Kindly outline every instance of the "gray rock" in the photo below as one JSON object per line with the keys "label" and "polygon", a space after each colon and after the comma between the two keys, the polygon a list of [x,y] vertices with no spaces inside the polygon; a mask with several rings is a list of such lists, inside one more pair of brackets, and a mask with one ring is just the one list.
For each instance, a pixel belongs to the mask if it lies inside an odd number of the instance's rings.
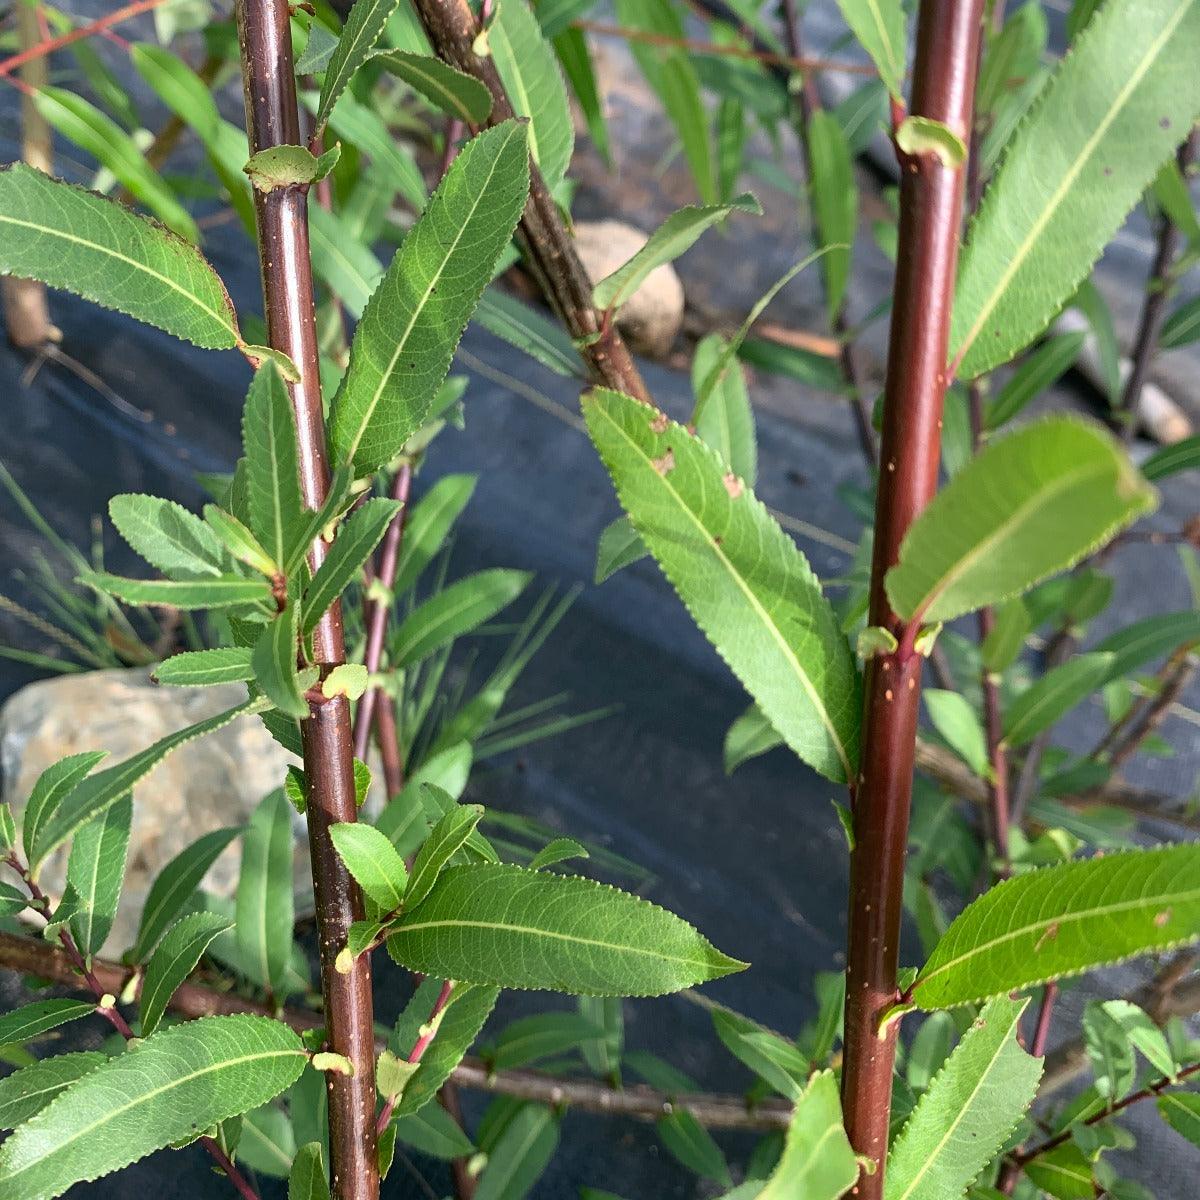
{"label": "gray rock", "polygon": [[[87,750],[108,749],[108,763],[118,762],[172,732],[244,701],[242,684],[206,688],[163,688],[151,682],[148,671],[106,670],[58,677],[36,682],[13,695],[0,710],[0,797],[20,813],[40,772],[63,756]],[[273,740],[256,717],[243,717],[216,733],[177,749],[134,789],[134,814],[121,907],[106,948],[122,952],[131,943],[147,890],[162,866],[202,834],[222,826],[242,825],[264,794],[281,785],[290,756]],[[214,864],[203,886],[217,895],[232,896],[237,884],[241,842],[235,841]],[[66,855],[62,850],[43,868],[41,883],[54,896],[62,891]],[[310,888],[303,819],[297,816],[296,878],[299,889]]]}
{"label": "gray rock", "polygon": [[[684,307],[684,291],[679,277],[672,264],[662,264],[651,272],[631,298],[618,312],[617,327],[634,352],[661,358],[668,354],[682,323]],[[593,281],[599,281],[625,263],[645,245],[648,235],[623,221],[611,220],[581,221],[575,225],[576,246],[581,259]]]}

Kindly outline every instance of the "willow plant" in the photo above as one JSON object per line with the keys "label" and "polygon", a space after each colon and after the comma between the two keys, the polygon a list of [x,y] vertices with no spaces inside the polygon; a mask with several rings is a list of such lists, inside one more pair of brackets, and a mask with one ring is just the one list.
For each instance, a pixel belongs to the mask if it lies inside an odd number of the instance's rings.
{"label": "willow plant", "polygon": [[[1148,194],[1171,237],[1156,269],[1164,277],[1194,222],[1181,173],[1200,104],[1200,0],[1115,0],[1075,6],[1068,55],[1046,70],[1036,4],[1009,17],[977,0],[921,0],[912,39],[900,0],[840,0],[843,18],[867,55],[899,176],[891,331],[877,431],[866,408],[846,300],[857,208],[854,121],[824,107],[809,73],[794,5],[785,5],[786,46],[750,4],[704,4],[714,41],[697,53],[671,0],[616,4],[620,28],[673,123],[702,204],[677,211],[609,278],[588,279],[563,211],[574,138],[564,70],[597,145],[608,143],[586,39],[588,3],[357,0],[342,27],[331,12],[295,13],[281,0],[237,0],[237,64],[245,88],[246,138],[216,114],[203,79],[162,47],[134,47],[136,69],[193,130],[259,247],[266,333],[259,346],[198,248],[193,217],[153,168],[123,156],[115,178],[169,227],[22,163],[0,172],[0,270],[69,291],[207,349],[240,351],[253,367],[236,470],[199,515],[152,495],[114,498],[112,522],[158,576],[141,580],[86,570],[82,583],[124,606],[164,606],[216,616],[223,644],[174,654],[155,669],[164,688],[246,684],[245,702],[106,768],[101,750],[68,756],[41,774],[20,814],[0,809],[3,915],[36,914],[45,938],[0,932],[0,961],[88,996],[36,1001],[0,1018],[0,1045],[21,1045],[98,1012],[119,1036],[101,1050],[43,1056],[0,1081],[0,1189],[7,1200],[53,1197],[159,1150],[199,1142],[242,1197],[258,1197],[256,1173],[286,1175],[291,1198],[374,1200],[400,1141],[454,1161],[458,1195],[520,1200],[553,1154],[562,1105],[653,1119],[672,1153],[738,1200],[949,1200],[1015,1194],[1140,1196],[1104,1155],[1129,1144],[1119,1114],[1152,1098],[1173,1130],[1198,1143],[1200,1050],[1181,1027],[1123,997],[1089,1008],[1083,1034],[1095,1077],[1082,1096],[1034,1121],[1057,981],[1200,940],[1200,846],[1119,847],[1092,809],[1057,797],[1112,798],[1115,772],[1149,737],[1185,681],[1200,622],[1195,610],[1146,619],[1075,655],[1072,646],[1107,602],[1102,556],[1158,503],[1154,484],[1200,461],[1195,441],[1135,464],[1112,432],[1078,416],[1052,415],[1004,428],[1073,361],[1081,341],[1039,340],[1069,303],[1105,329],[1085,280],[1131,208]],[[747,1094],[706,1095],[656,1057],[624,1052],[618,997],[668,995],[745,968],[674,913],[560,867],[586,848],[557,837],[516,863],[503,817],[461,800],[474,744],[500,749],[520,715],[498,718],[508,688],[555,618],[538,608],[486,687],[431,723],[450,641],[500,612],[529,580],[494,571],[435,593],[389,633],[392,600],[433,558],[466,497],[444,482],[413,505],[414,475],[462,393],[447,377],[462,332],[473,317],[560,373],[583,377],[582,418],[624,510],[600,540],[598,578],[651,555],[753,702],[725,745],[729,768],[779,744],[839,789],[849,856],[847,967],[816,980],[817,1017],[793,1037],[710,1001],[715,1033],[756,1079]],[[840,377],[875,475],[874,518],[839,606],[754,487],[758,451],[741,358],[754,358],[749,328],[773,295],[811,261],[819,262]],[[694,411],[683,424],[657,407],[619,333],[621,309],[652,269],[761,209],[736,187],[744,166],[747,96],[800,133],[817,253],[786,274],[732,337],[705,337],[693,360]],[[200,878],[239,830],[211,831],[156,881],[123,964],[99,957],[119,906],[134,787],[173,749],[248,716],[302,760],[250,819],[236,905],[202,901]],[[443,173],[432,194],[370,113],[397,86],[448,120]],[[293,1008],[306,965],[292,942],[290,801],[307,819],[320,967],[320,1009]],[[1048,736],[1058,718],[1100,690],[1113,704],[1112,728],[1091,756],[1055,760]],[[503,988],[577,995],[577,1010],[522,1019],[468,1057]],[[381,950],[413,975],[412,997],[380,1043],[370,964]],[[38,107],[102,155],[107,127],[81,97],[46,87]],[[519,255],[563,328],[489,287]],[[385,270],[371,251],[397,192],[420,213]],[[716,159],[696,62],[734,47],[720,92]],[[953,797],[932,808],[913,787],[918,768],[989,811],[980,840]],[[1059,659],[1024,687],[1017,660],[1037,627],[1057,627]],[[992,884],[949,918],[931,878],[951,868],[945,841],[961,848],[960,891]],[[472,1139],[456,1113],[454,1082],[503,1093]],[[1164,320],[1165,288],[1156,287],[1141,341],[1187,340],[1188,306]],[[709,1128],[756,1129],[765,1135],[736,1179]],[[388,802],[373,820],[361,819],[371,737],[381,742]],[[348,654],[344,600],[367,570],[362,636]],[[904,912],[915,914],[924,961],[901,965]],[[219,963],[238,985],[231,993],[190,977],[202,961]],[[1163,656],[1169,664],[1136,700],[1130,677]],[[45,864],[66,853],[66,889],[47,894]],[[925,697],[935,739],[919,734],[924,673],[944,676]],[[981,643],[970,647],[953,623],[982,611]],[[575,1051],[600,1082],[553,1069]],[[1136,410],[1136,382],[1113,410],[1118,427]],[[1032,1038],[1020,1027],[1032,994],[1042,996]],[[1020,361],[993,398],[987,377]],[[969,668],[955,691],[950,651]],[[623,1064],[651,1086],[622,1087]]]}

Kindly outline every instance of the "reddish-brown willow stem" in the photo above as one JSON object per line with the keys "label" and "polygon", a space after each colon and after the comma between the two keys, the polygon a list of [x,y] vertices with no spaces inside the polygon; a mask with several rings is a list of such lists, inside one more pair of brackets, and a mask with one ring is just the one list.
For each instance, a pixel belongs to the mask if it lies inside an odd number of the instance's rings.
{"label": "reddish-brown willow stem", "polygon": [[[529,198],[517,234],[523,257],[548,303],[554,309],[581,352],[590,374],[598,382],[642,400],[650,399],[641,375],[613,322],[604,322],[592,302],[593,285],[578,255],[574,241],[538,168],[532,165]],[[479,57],[473,48],[479,31],[474,15],[465,0],[413,0],[413,5],[436,52],[450,64],[482,81],[492,95],[490,125],[513,118],[514,111],[492,57]]]}
{"label": "reddish-brown willow stem", "polygon": [[[752,1104],[742,1095],[702,1093],[674,1095],[648,1087],[613,1088],[593,1080],[570,1079],[523,1069],[495,1070],[480,1058],[465,1057],[452,1075],[455,1083],[470,1089],[590,1112],[653,1121],[678,1110],[686,1111],[707,1127],[765,1131],[785,1130],[793,1108],[787,1101],[772,1099]],[[321,1027],[322,1021],[318,1014],[289,1008],[278,1012],[268,1006],[194,982],[185,982],[173,993],[168,1007],[186,1018],[247,1013],[277,1017],[299,1033]],[[76,984],[77,968],[64,951],[39,938],[20,936],[0,931],[0,966],[68,986]],[[106,992],[122,995],[134,974],[132,968],[103,959],[94,959],[90,970]],[[381,1051],[387,1044],[380,1038],[375,1047]]]}
{"label": "reddish-brown willow stem", "polygon": [[[373,1200],[378,1194],[375,1111],[373,1010],[369,956],[360,956],[347,974],[336,971],[335,962],[352,922],[364,918],[361,893],[334,849],[329,831],[332,824],[356,820],[350,707],[344,695],[314,700],[301,727],[307,794],[307,812],[327,1035],[330,1049],[350,1059],[354,1073],[328,1072],[331,1173],[334,1196],[341,1200]],[[293,187],[254,193],[268,335],[271,346],[289,355],[299,373],[299,383],[289,385],[297,425],[302,496],[308,508],[319,509],[326,496],[329,478],[321,395],[305,189]],[[301,145],[288,6],[283,0],[240,0],[236,6],[251,154],[276,145]],[[344,661],[341,607],[336,602],[320,621],[313,638],[315,659],[324,671]],[[314,571],[327,552],[327,545],[318,538],[309,557]]]}
{"label": "reddish-brown willow stem", "polygon": [[[948,381],[947,350],[964,190],[964,169],[927,153],[902,157],[899,239],[885,394],[869,620],[892,631],[899,644],[897,651],[870,659],[866,673],[862,757],[854,797],[855,848],[851,856],[843,1096],[846,1129],[856,1152],[877,1164],[873,1173],[861,1173],[856,1194],[865,1200],[882,1198],[897,1028],[894,1021],[881,1031],[881,1017],[899,998],[897,976],[904,870],[918,714],[922,656],[914,650],[915,628],[902,622],[889,605],[883,578],[897,560],[903,535],[937,489],[943,400]],[[918,17],[912,105],[913,114],[944,123],[966,143],[971,127],[983,0],[922,0]]]}
{"label": "reddish-brown willow stem", "polygon": [[0,77],[7,76],[24,64],[36,58],[43,57],[75,42],[104,32],[116,25],[162,5],[166,0],[135,0],[135,1],[89,23],[78,27],[62,35],[42,41],[18,53],[0,61]]}
{"label": "reddish-brown willow stem", "polygon": [[[381,665],[388,622],[392,607],[390,594],[396,579],[412,481],[412,466],[406,462],[401,465],[394,476],[390,493],[392,498],[401,502],[403,507],[393,520],[384,536],[373,586],[378,593],[376,598],[367,602],[365,615],[366,637],[364,659],[369,678],[375,676]],[[380,688],[370,685],[361,699],[355,718],[355,755],[361,760],[366,760],[377,702],[380,696]]]}
{"label": "reddish-brown willow stem", "polygon": [[[1141,406],[1141,396],[1166,315],[1166,306],[1172,291],[1173,269],[1181,243],[1181,233],[1169,214],[1163,213],[1156,252],[1131,356],[1131,369],[1121,400],[1119,411],[1122,419],[1121,434],[1125,441],[1131,441],[1136,434]],[[1200,145],[1200,125],[1195,125],[1178,151],[1177,161],[1181,171],[1185,171],[1195,158]]]}

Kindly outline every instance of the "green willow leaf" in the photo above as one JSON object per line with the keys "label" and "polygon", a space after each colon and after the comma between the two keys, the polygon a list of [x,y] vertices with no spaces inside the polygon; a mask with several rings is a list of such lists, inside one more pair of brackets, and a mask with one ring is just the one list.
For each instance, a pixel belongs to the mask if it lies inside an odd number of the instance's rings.
{"label": "green willow leaf", "polygon": [[1171,1127],[1194,1145],[1200,1148],[1200,1095],[1192,1093],[1169,1093],[1159,1097],[1157,1101],[1158,1110],[1161,1116]]}
{"label": "green willow leaf", "polygon": [[689,1170],[726,1188],[732,1186],[732,1179],[724,1153],[706,1128],[688,1110],[675,1110],[656,1122],[657,1132],[665,1147]]}
{"label": "green willow leaf", "polygon": [[183,911],[211,866],[225,849],[241,831],[237,826],[209,831],[187,847],[166,864],[156,877],[146,897],[132,954],[133,962],[144,962],[172,921]]}
{"label": "green willow leaf", "polygon": [[256,1016],[240,1015],[204,1018],[167,1029],[95,1068],[12,1134],[0,1150],[0,1189],[7,1200],[52,1200],[77,1182],[96,1180],[166,1146],[189,1138],[218,1122],[262,1105],[289,1086],[300,1074],[308,1057],[299,1037],[282,1023]]}
{"label": "green willow leaf", "polygon": [[1065,56],[1008,145],[1005,159],[986,193],[964,248],[955,299],[950,342],[961,376],[973,378],[1008,360],[1041,332],[1086,275],[1108,241],[1187,132],[1200,107],[1200,87],[1191,50],[1200,38],[1200,0],[1147,0],[1139,5],[1104,4]]}
{"label": "green willow leaf", "polygon": [[810,1065],[794,1044],[739,1013],[719,1005],[713,1005],[711,1015],[715,1032],[726,1048],[752,1071],[783,1096],[797,1102],[804,1092],[810,1073]]}
{"label": "green willow leaf", "polygon": [[213,504],[207,504],[203,510],[206,523],[217,536],[225,548],[234,558],[271,580],[280,572],[280,565],[269,554],[247,526],[236,517]]}
{"label": "green willow leaf", "polygon": [[837,1083],[832,1071],[822,1071],[814,1076],[795,1107],[779,1162],[757,1196],[759,1200],[837,1200],[853,1186],[859,1175],[859,1165],[844,1131]]}
{"label": "green willow leaf", "polygon": [[309,707],[298,677],[297,662],[300,609],[294,585],[284,609],[262,630],[253,648],[251,661],[256,682],[272,705],[287,715],[299,719],[309,716]]}
{"label": "green willow leaf", "polygon": [[649,552],[630,519],[624,515],[612,521],[602,532],[598,541],[594,580],[596,584],[602,583],[625,567],[647,556]]}
{"label": "green willow leaf", "polygon": [[519,1019],[507,1026],[486,1057],[492,1068],[498,1070],[524,1066],[541,1059],[550,1058],[571,1051],[581,1043],[602,1036],[602,1030],[579,1014],[566,1012],[540,1014]]}
{"label": "green willow leaf", "polygon": [[422,55],[399,50],[390,50],[373,54],[372,60],[411,87],[438,109],[471,125],[482,126],[491,113],[492,97],[486,86],[475,78],[430,55]]}
{"label": "green willow leaf", "polygon": [[309,637],[326,611],[358,575],[391,524],[405,506],[401,501],[377,497],[368,501],[355,511],[338,532],[331,547],[304,594],[302,628],[303,636]]}
{"label": "green willow leaf", "polygon": [[549,1108],[535,1104],[524,1104],[513,1116],[488,1151],[487,1164],[476,1191],[476,1200],[523,1200],[535,1185],[553,1156],[558,1144],[559,1130],[558,1118]]}
{"label": "green willow leaf", "polygon": [[1200,297],[1196,297],[1180,306],[1169,315],[1163,325],[1159,340],[1160,348],[1169,350],[1193,343],[1200,338]]}
{"label": "green willow leaf", "polygon": [[366,60],[382,34],[390,16],[397,6],[398,0],[356,0],[344,25],[336,47],[332,53],[325,71],[316,120],[317,127],[321,127],[326,123],[334,106],[350,82],[353,76]]}
{"label": "green willow leaf", "polygon": [[728,471],[715,452],[654,409],[620,394],[598,388],[584,396],[583,407],[589,431],[634,525],[696,621],[792,749],[814,768],[838,783],[853,777],[858,755],[860,688],[855,665],[835,616],[805,558],[752,494]]}
{"label": "green willow leaf", "polygon": [[1113,657],[1106,681],[1123,677],[1155,660],[1159,659],[1184,645],[1200,641],[1200,611],[1192,609],[1179,612],[1153,616],[1126,626],[1103,640],[1094,647],[1095,653],[1110,653]]}
{"label": "green willow leaf", "polygon": [[66,757],[46,768],[35,782],[26,805],[22,825],[22,839],[27,859],[32,867],[36,869],[36,858],[34,851],[42,826],[58,807],[107,755],[108,751],[89,751]]}
{"label": "green willow leaf", "polygon": [[443,817],[436,823],[418,852],[403,900],[406,911],[412,911],[428,897],[441,871],[472,834],[484,813],[482,806],[452,804]]}
{"label": "green willow leaf", "polygon": [[745,762],[785,743],[756,704],[752,705],[736,719],[727,731],[723,746],[723,763],[726,774],[730,775]]}
{"label": "green willow leaf", "polygon": [[965,466],[914,521],[901,546],[898,564],[887,573],[886,586],[891,604],[904,620],[944,621],[1023,592],[1041,580],[1076,563],[1127,524],[1155,507],[1156,498],[1109,434],[1095,426],[1071,417],[1052,417],[1031,424],[991,444]]}
{"label": "green willow leaf", "polygon": [[747,193],[729,204],[685,207],[671,214],[650,236],[645,245],[629,260],[594,286],[593,301],[598,309],[616,311],[630,299],[651,272],[659,266],[674,260],[695,244],[703,232],[738,210],[760,215],[761,208],[755,198]]}
{"label": "green willow leaf", "polygon": [[251,529],[276,564],[287,562],[289,548],[287,531],[304,507],[300,492],[296,425],[290,400],[282,377],[274,364],[266,363],[256,372],[247,395],[242,420],[243,447],[246,459],[246,479]]}
{"label": "green willow leaf", "polygon": [[807,134],[812,165],[810,195],[819,246],[827,251],[820,261],[825,283],[826,306],[831,318],[840,312],[849,276],[852,248],[856,232],[858,200],[852,159],[845,135],[836,117],[823,109],[816,109],[809,118]]}
{"label": "green willow leaf", "polygon": [[962,1196],[999,1151],[1035,1097],[1042,1072],[1042,1059],[1029,1056],[1016,1041],[1017,1023],[1029,1000],[998,997],[985,1006],[929,1085],[895,1142],[888,1157],[885,1200],[951,1200]]}
{"label": "green willow leaf", "polygon": [[488,29],[488,46],[515,113],[529,121],[529,151],[550,189],[556,188],[566,174],[574,148],[574,127],[564,82],[554,53],[524,0],[509,0],[499,5]]}
{"label": "green willow leaf", "polygon": [[[396,1117],[408,1116],[418,1112],[433,1099],[475,1040],[495,1005],[499,992],[498,988],[456,984],[449,1008],[445,1010],[434,1036],[421,1059],[418,1069],[407,1082],[395,1109]],[[392,1047],[397,1054],[407,1058],[414,1045],[422,1024],[426,1022],[442,986],[442,979],[428,978],[420,984],[398,1021],[391,1040]]]}
{"label": "green willow leaf", "polygon": [[567,28],[551,38],[556,56],[586,123],[593,145],[610,168],[613,162],[604,102],[588,42],[583,30],[579,28]]}
{"label": "green willow leaf", "polygon": [[108,936],[115,918],[124,878],[132,815],[132,799],[128,794],[78,831],[73,840],[68,860],[67,881],[78,897],[80,906],[70,921],[71,931],[80,950],[87,958],[99,952]]}
{"label": "green willow leaf", "polygon": [[40,1060],[16,1071],[0,1080],[0,1129],[12,1129],[27,1120],[45,1107],[62,1091],[107,1060],[106,1054],[92,1051],[64,1054]]}
{"label": "green willow leaf", "polygon": [[184,917],[168,930],[147,964],[139,1000],[143,1037],[149,1037],[157,1027],[174,993],[193,970],[209,945],[217,936],[232,926],[232,922],[224,916],[207,912],[197,912]]}
{"label": "green willow leaf", "polygon": [[838,0],[843,17],[859,42],[873,60],[881,78],[892,96],[899,100],[903,100],[903,86],[906,70],[906,16],[901,0]]}
{"label": "green willow leaf", "polygon": [[1054,384],[1076,361],[1086,339],[1085,333],[1079,332],[1059,335],[1049,339],[1023,361],[986,409],[986,425],[988,429],[995,429],[1004,425],[1025,408],[1027,404]]}
{"label": "green willow leaf", "polygon": [[163,685],[190,687],[207,686],[223,683],[249,681],[255,676],[251,661],[252,649],[241,647],[221,647],[214,649],[179,653],[160,663],[154,672],[154,680]]}
{"label": "green willow leaf", "polygon": [[1075,975],[1096,967],[1197,940],[1200,931],[1200,843],[1115,853],[1045,868],[1000,883],[966,908],[952,923],[914,982],[911,999],[923,1010],[950,1008],[1050,980]]}
{"label": "green willow leaf", "polygon": [[418,1114],[398,1119],[395,1125],[398,1140],[432,1157],[447,1161],[457,1158],[469,1158],[475,1153],[476,1147],[451,1116],[439,1104],[425,1106]]}
{"label": "green willow leaf", "polygon": [[1185,470],[1200,468],[1200,435],[1193,435],[1171,445],[1163,447],[1152,454],[1142,464],[1142,473],[1147,480],[1155,482]]}
{"label": "green willow leaf", "polygon": [[417,607],[399,626],[390,644],[391,666],[400,668],[415,665],[437,649],[476,628],[517,599],[532,578],[531,573],[512,569],[494,568],[475,573],[447,587]]}
{"label": "green willow leaf", "polygon": [[[728,353],[728,344],[720,334],[709,334],[698,343],[692,362],[692,385],[697,401],[692,423],[698,436],[716,451],[736,475],[753,489],[757,479],[757,449],[754,416],[742,367],[736,357]],[[707,393],[703,391],[713,370],[720,371]]]}
{"label": "green willow leaf", "polygon": [[330,836],[339,855],[366,895],[385,913],[395,912],[403,903],[408,876],[404,861],[386,836],[373,827],[363,822],[333,824],[330,828]]}
{"label": "green willow leaf", "polygon": [[297,1151],[288,1179],[288,1200],[329,1200],[331,1194],[324,1164],[322,1146],[320,1142],[312,1142],[303,1146]]}
{"label": "green willow leaf", "polygon": [[223,728],[241,716],[260,712],[264,706],[262,700],[251,700],[166,736],[120,763],[91,775],[84,779],[59,801],[52,811],[44,814],[32,842],[30,865],[34,870],[64,841],[126,794],[172,751],[194,740]]}
{"label": "green willow leaf", "polygon": [[1066,1143],[1034,1159],[1025,1165],[1025,1173],[1029,1181],[1045,1194],[1058,1200],[1091,1200],[1097,1193],[1091,1163],[1075,1143]]}
{"label": "green willow leaf", "polygon": [[109,515],[115,527],[129,545],[146,561],[172,578],[183,579],[219,576],[228,571],[230,563],[215,533],[201,519],[172,501],[148,495],[124,494],[113,497],[109,503]]}
{"label": "green willow leaf", "polygon": [[400,918],[388,940],[389,952],[406,967],[439,977],[520,989],[545,989],[592,995],[662,995],[745,968],[743,964],[722,954],[682,919],[641,899],[587,879],[536,872],[509,865],[456,867],[443,872],[419,909]]}
{"label": "green willow leaf", "polygon": [[352,342],[349,367],[331,406],[331,438],[335,460],[352,464],[360,476],[391,460],[420,426],[448,369],[455,347],[524,209],[529,184],[527,147],[524,125],[506,122],[473,138],[462,150],[396,256],[364,312]]}
{"label": "green willow leaf", "polygon": [[491,286],[485,290],[474,316],[476,323],[556,373],[567,378],[586,378],[578,351],[561,326],[519,299]]}
{"label": "green willow leaf", "polygon": [[180,204],[173,191],[148,161],[130,137],[104,113],[80,95],[57,87],[44,87],[36,94],[34,102],[41,115],[64,136],[91,155],[116,178],[131,195],[143,204],[171,230],[190,243],[199,242],[199,231],[193,218]]}
{"label": "green willow leaf", "polygon": [[0,172],[0,273],[34,278],[138,319],[205,348],[223,349],[236,347],[241,339],[233,306],[220,279],[195,248],[151,222],[106,199],[51,178],[20,163]]}
{"label": "green willow leaf", "polygon": [[922,696],[935,729],[977,775],[985,776],[988,768],[988,754],[984,729],[974,708],[960,693],[939,689],[923,689]]}
{"label": "green willow leaf", "polygon": [[1113,656],[1105,653],[1082,654],[1047,672],[1010,702],[1004,714],[1003,729],[1004,741],[1010,746],[1019,746],[1027,743],[1040,732],[1050,727],[1069,711],[1101,687],[1112,674]]}
{"label": "green willow leaf", "polygon": [[292,934],[294,920],[292,811],[282,789],[268,793],[253,813],[243,841],[243,856],[236,897],[235,932],[237,945],[256,982],[277,993],[281,992],[287,980],[293,939]]}
{"label": "green willow leaf", "polygon": [[87,572],[79,576],[79,582],[136,606],[161,606],[189,610],[235,606],[268,600],[271,594],[269,581],[263,579],[250,579],[233,575],[222,575],[193,580],[147,580],[120,577],[100,572]]}
{"label": "green willow leaf", "polygon": [[444,544],[446,537],[472,497],[477,481],[477,476],[466,474],[452,474],[440,478],[419,501],[413,504],[407,517],[393,594],[400,597],[411,589]]}
{"label": "green willow leaf", "polygon": [[66,1023],[90,1015],[96,1011],[95,1001],[81,1001],[66,999],[51,999],[30,1003],[0,1016],[0,1045],[22,1045]]}

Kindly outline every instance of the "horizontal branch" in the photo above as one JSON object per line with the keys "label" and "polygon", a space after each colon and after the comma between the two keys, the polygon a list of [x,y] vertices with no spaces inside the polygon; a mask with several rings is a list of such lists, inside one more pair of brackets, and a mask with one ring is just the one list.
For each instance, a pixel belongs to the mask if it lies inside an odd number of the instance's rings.
{"label": "horizontal branch", "polygon": [[[645,1086],[617,1089],[591,1080],[571,1079],[518,1069],[493,1071],[480,1058],[466,1057],[454,1071],[452,1081],[466,1088],[590,1112],[654,1121],[675,1111],[686,1111],[706,1127],[764,1131],[787,1129],[793,1107],[782,1099],[771,1099],[751,1106],[742,1095],[699,1093],[675,1095]],[[180,986],[170,1001],[170,1009],[188,1018],[246,1013],[278,1017],[299,1033],[322,1026],[319,1014],[287,1007],[279,1014],[270,1007],[190,981]],[[0,966],[69,986],[79,983],[76,969],[64,951],[41,940],[0,932]],[[110,960],[93,959],[92,973],[108,992],[121,996],[134,971]],[[385,1040],[377,1039],[377,1049],[385,1048]]]}

